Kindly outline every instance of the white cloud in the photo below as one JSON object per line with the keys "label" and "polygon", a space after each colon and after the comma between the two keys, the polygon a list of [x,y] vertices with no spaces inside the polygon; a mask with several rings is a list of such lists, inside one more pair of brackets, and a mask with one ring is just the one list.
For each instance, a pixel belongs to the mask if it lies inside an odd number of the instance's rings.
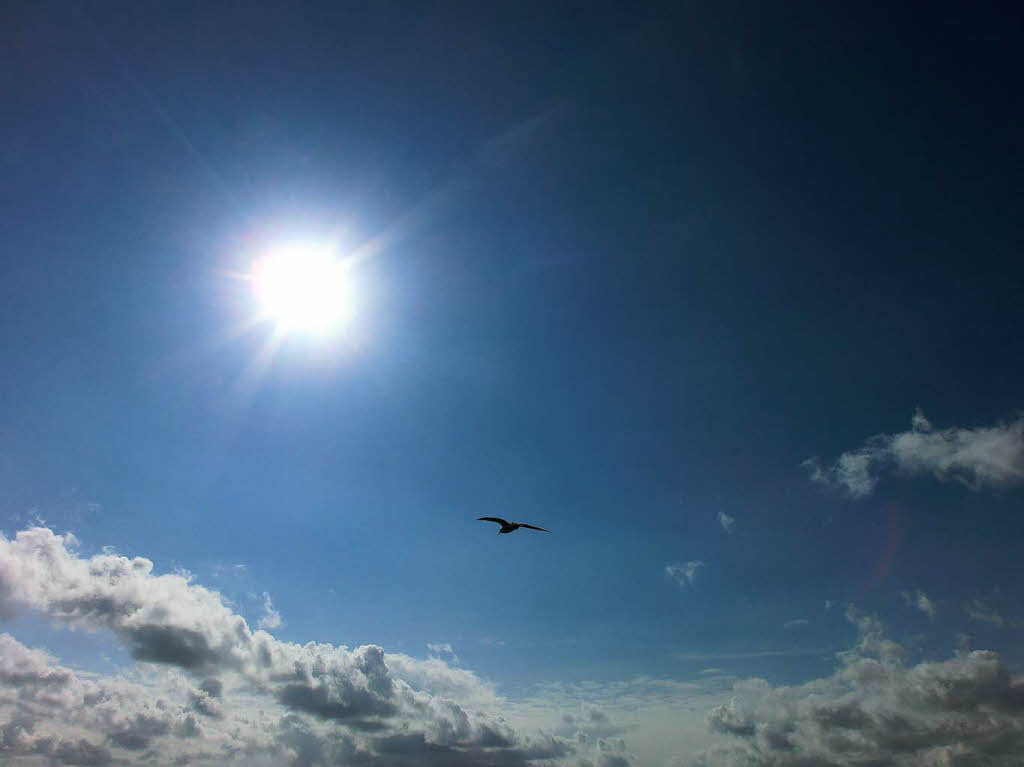
{"label": "white cloud", "polygon": [[[510,702],[497,694],[492,684],[437,657],[421,660],[369,645],[356,648],[314,643],[296,645],[251,628],[219,595],[177,574],[155,574],[149,560],[105,554],[81,556],[70,538],[35,528],[8,539],[0,534],[0,605],[7,611],[28,607],[56,622],[87,631],[109,631],[142,662],[111,675],[72,670],[47,653],[0,633],[0,762],[29,765],[137,763],[273,767],[327,765],[471,767],[622,767],[631,763],[778,767],[891,765],[898,767],[971,764],[1010,767],[1024,747],[1024,685],[1005,670],[994,652],[960,652],[947,661],[905,666],[903,647],[887,639],[877,619],[848,610],[861,635],[855,649],[839,655],[836,673],[795,687],[774,687],[762,680],[735,680],[709,672],[693,682],[642,677],[621,681],[539,685],[534,696]],[[735,657],[757,657],[771,653],[734,653]],[[447,654],[445,642],[430,651]]]}
{"label": "white cloud", "polygon": [[809,620],[802,618],[791,620],[783,624],[783,628],[787,630],[801,629],[806,628],[809,624]]}
{"label": "white cloud", "polygon": [[[155,575],[150,560],[103,553],[87,558],[76,553],[73,538],[34,527],[9,539],[0,534],[0,610],[29,608],[58,623],[86,631],[110,631],[140,662],[128,676],[96,677],[69,670],[45,653],[25,647],[8,635],[0,636],[0,754],[71,764],[104,764],[145,758],[151,763],[305,765],[347,763],[379,763],[391,765],[523,765],[537,760],[560,765],[593,749],[552,735],[519,733],[492,712],[497,699],[492,687],[470,672],[452,668],[436,657],[425,661],[386,653],[374,644],[355,648],[310,642],[302,645],[280,641],[264,631],[252,629],[219,595],[178,573]],[[628,753],[613,751],[608,758],[628,760]]]}
{"label": "white cloud", "polygon": [[683,563],[677,563],[666,565],[665,570],[666,574],[683,587],[694,587],[699,570],[707,565],[703,562],[698,560],[693,560]]}
{"label": "white cloud", "polygon": [[713,709],[708,718],[709,727],[726,738],[697,755],[680,760],[678,764],[703,767],[803,767],[814,765],[857,767],[872,764],[900,767],[937,767],[963,765],[1010,767],[1019,763],[1024,747],[1024,680],[1012,677],[993,652],[962,652],[945,661],[921,663],[912,667],[903,666],[898,646],[883,637],[878,620],[850,611],[848,616],[862,632],[857,649],[840,655],[840,668],[830,676],[792,687],[773,687],[764,680],[746,680],[735,685],[732,700]]}
{"label": "white cloud", "polygon": [[990,487],[1009,486],[1024,483],[1024,415],[1013,422],[978,428],[954,427],[938,430],[918,410],[912,418],[911,430],[902,433],[877,435],[868,439],[861,448],[841,455],[832,465],[823,467],[815,457],[803,463],[813,482],[841,488],[853,498],[860,498],[871,494],[878,483],[880,472],[889,468],[911,475],[930,474],[942,481],[955,480],[974,490]]}
{"label": "white cloud", "polygon": [[906,604],[915,608],[929,617],[930,620],[934,620],[936,616],[936,609],[931,599],[921,589],[914,592],[901,591],[901,595]]}
{"label": "white cloud", "polygon": [[281,627],[283,623],[282,617],[278,611],[274,609],[271,598],[268,592],[263,592],[263,614],[260,618],[257,624],[259,628],[268,629],[275,629]]}
{"label": "white cloud", "polygon": [[458,665],[459,661],[458,657],[450,643],[428,643],[427,647],[431,654],[438,657],[447,657],[447,662],[452,665]]}
{"label": "white cloud", "polygon": [[718,522],[727,533],[731,533],[735,526],[736,521],[735,518],[725,513],[720,511],[717,515]]}

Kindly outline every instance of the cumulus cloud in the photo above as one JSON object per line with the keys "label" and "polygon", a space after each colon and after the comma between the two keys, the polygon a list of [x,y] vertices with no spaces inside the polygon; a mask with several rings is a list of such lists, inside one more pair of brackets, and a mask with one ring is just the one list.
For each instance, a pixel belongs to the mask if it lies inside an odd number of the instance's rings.
{"label": "cumulus cloud", "polygon": [[600,752],[605,750],[608,745],[613,743],[618,744],[615,750],[623,754],[626,752],[625,742],[619,736],[630,728],[613,722],[610,716],[600,708],[590,705],[584,705],[576,712],[563,714],[560,726],[555,732],[580,744],[589,744]]}
{"label": "cumulus cloud", "polygon": [[867,439],[862,447],[843,454],[831,465],[823,466],[816,457],[803,462],[812,481],[841,489],[854,498],[861,498],[872,494],[883,471],[892,470],[911,475],[930,474],[942,481],[955,480],[974,490],[1024,484],[1024,415],[1012,422],[974,428],[954,427],[937,430],[921,412],[917,411],[913,416],[910,430],[895,434],[881,434]]}
{"label": "cumulus cloud", "polygon": [[728,533],[732,532],[736,523],[735,518],[721,511],[717,515],[717,520],[724,530]]}
{"label": "cumulus cloud", "polygon": [[920,590],[913,592],[903,591],[901,595],[906,604],[918,610],[928,616],[929,620],[934,620],[936,616],[936,609],[934,604],[927,594]]}
{"label": "cumulus cloud", "polygon": [[702,568],[707,566],[703,561],[693,560],[683,563],[675,563],[664,566],[666,574],[682,587],[694,587],[697,579],[698,571]]}
{"label": "cumulus cloud", "polygon": [[74,629],[111,632],[140,663],[131,674],[103,677],[72,671],[44,652],[26,647],[9,635],[0,635],[0,757],[15,756],[44,763],[97,764],[144,760],[156,764],[284,764],[491,765],[566,764],[592,751],[558,736],[523,733],[474,705],[496,700],[493,688],[468,671],[452,668],[437,657],[424,661],[386,653],[374,644],[355,648],[314,643],[302,645],[280,641],[261,629],[254,630],[214,592],[192,582],[186,573],[155,574],[150,560],[106,553],[80,557],[73,536],[60,536],[44,528],[31,528],[10,539],[0,534],[0,607],[7,612],[27,608]]}
{"label": "cumulus cloud", "polygon": [[860,629],[860,640],[855,650],[839,655],[839,668],[833,675],[793,687],[774,687],[764,680],[754,679],[736,683],[731,701],[713,708],[708,717],[709,728],[726,739],[698,755],[681,762],[694,767],[779,767],[892,765],[896,767],[939,767],[947,765],[986,765],[990,767],[1008,767],[1019,763],[1019,754],[1024,752],[1024,681],[1011,675],[994,652],[962,652],[945,661],[904,665],[902,648],[884,637],[880,622],[850,609],[846,616]]}

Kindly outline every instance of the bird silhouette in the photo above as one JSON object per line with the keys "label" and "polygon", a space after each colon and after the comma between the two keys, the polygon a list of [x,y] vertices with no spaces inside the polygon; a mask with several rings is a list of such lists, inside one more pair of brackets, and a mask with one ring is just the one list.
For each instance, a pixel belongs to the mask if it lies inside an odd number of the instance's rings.
{"label": "bird silhouette", "polygon": [[501,526],[497,534],[504,534],[514,532],[521,528],[526,528],[539,531],[550,532],[544,528],[539,527],[524,523],[510,522],[500,518],[494,517],[479,517],[478,521],[488,521],[497,523]]}

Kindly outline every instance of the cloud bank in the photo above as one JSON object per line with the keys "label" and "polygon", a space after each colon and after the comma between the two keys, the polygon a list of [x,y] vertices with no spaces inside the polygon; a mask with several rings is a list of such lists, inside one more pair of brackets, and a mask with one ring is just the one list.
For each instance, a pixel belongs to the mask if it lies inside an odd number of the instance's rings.
{"label": "cloud bank", "polygon": [[911,430],[895,434],[881,434],[870,438],[857,450],[844,453],[831,465],[822,466],[816,457],[802,463],[809,472],[812,481],[842,490],[854,498],[865,498],[874,491],[882,472],[891,470],[910,475],[930,474],[940,481],[955,480],[974,490],[1010,486],[1024,483],[1024,415],[1013,422],[978,428],[954,427],[938,430],[918,410],[913,417]]}
{"label": "cloud bank", "polygon": [[[493,688],[468,671],[452,668],[436,657],[425,661],[386,653],[374,644],[355,648],[314,643],[302,645],[277,640],[265,631],[252,628],[214,592],[192,582],[187,573],[155,575],[150,560],[105,553],[79,557],[75,538],[38,527],[19,532],[12,540],[0,535],[0,614],[28,608],[72,629],[111,632],[143,666],[117,677],[101,677],[71,670],[46,653],[23,645],[9,634],[0,634],[0,761],[17,756],[19,763],[101,765],[137,760],[155,764],[352,765],[585,765],[613,767],[629,764],[627,753],[604,742],[583,743],[549,734],[516,732],[505,720],[473,707],[497,700]],[[264,625],[279,621],[267,596]]]}
{"label": "cloud bank", "polygon": [[[192,582],[188,574],[154,574],[150,560],[106,554],[80,556],[74,537],[35,527],[0,541],[0,608],[6,616],[26,607],[74,630],[111,632],[140,663],[104,676],[69,668],[47,652],[25,646],[10,634],[0,633],[0,762],[21,765],[102,765],[127,763],[312,767],[316,765],[499,767],[626,767],[633,764],[665,764],[669,755],[685,767],[810,767],[1016,765],[1024,748],[1024,681],[1013,676],[993,652],[960,652],[947,660],[907,665],[905,647],[887,638],[879,620],[849,609],[846,616],[860,632],[855,649],[839,654],[835,673],[794,687],[777,687],[759,679],[741,680],[710,668],[699,683],[641,677],[621,682],[538,685],[539,695],[513,703],[500,698],[491,684],[442,660],[451,646],[439,642],[426,660],[386,652],[374,645],[358,647],[283,642],[249,625],[214,592]],[[696,561],[666,567],[677,581],[689,586],[703,564]]]}
{"label": "cloud bank", "polygon": [[763,680],[749,679],[735,684],[732,700],[711,710],[707,722],[711,730],[727,737],[726,741],[678,763],[690,767],[783,767],[891,765],[895,767],[928,767],[965,766],[1008,767],[1019,764],[1024,748],[1024,680],[1012,677],[994,652],[964,652],[942,662],[925,662],[908,668],[903,662],[903,647],[884,638],[879,621],[850,610],[847,617],[859,627],[862,637],[854,651],[840,654],[840,666],[834,674],[796,687],[773,687]]}

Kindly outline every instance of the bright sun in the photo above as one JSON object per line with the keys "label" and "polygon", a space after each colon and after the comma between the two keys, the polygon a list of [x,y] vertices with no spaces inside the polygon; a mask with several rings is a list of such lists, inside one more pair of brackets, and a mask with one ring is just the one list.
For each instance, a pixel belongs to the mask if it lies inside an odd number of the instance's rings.
{"label": "bright sun", "polygon": [[308,247],[292,247],[278,250],[259,260],[252,269],[252,283],[265,315],[274,321],[282,331],[298,331],[317,334],[329,334],[343,329],[354,313],[352,286],[345,263],[336,259],[332,252]]}

